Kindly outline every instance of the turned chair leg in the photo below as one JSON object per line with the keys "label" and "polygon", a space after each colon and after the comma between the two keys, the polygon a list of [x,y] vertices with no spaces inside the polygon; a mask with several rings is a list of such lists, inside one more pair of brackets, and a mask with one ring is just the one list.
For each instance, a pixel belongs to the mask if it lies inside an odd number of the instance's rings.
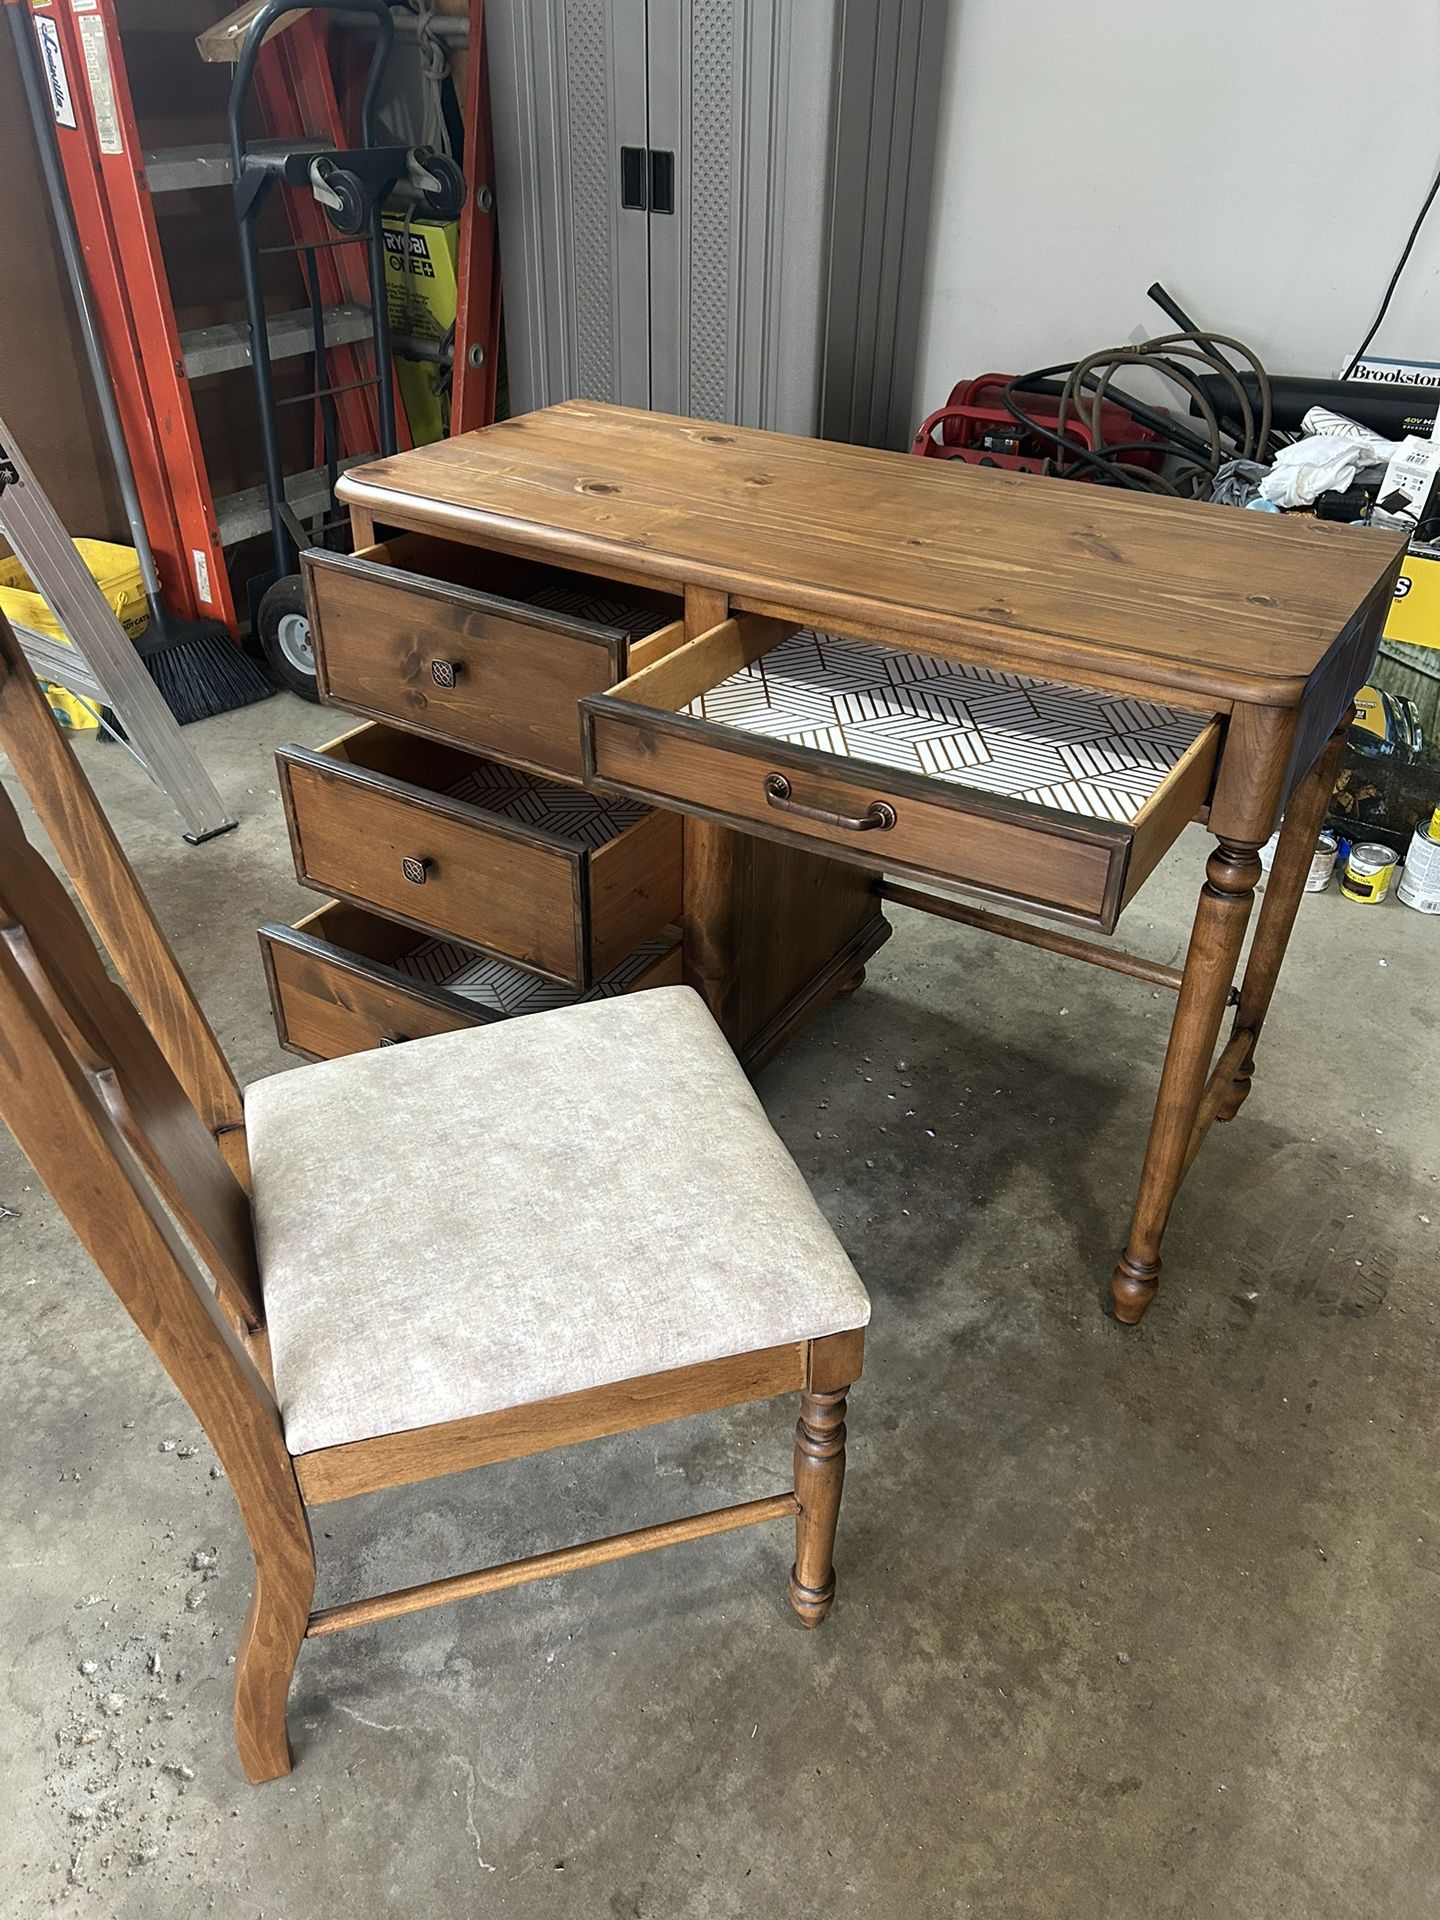
{"label": "turned chair leg", "polygon": [[847,1387],[834,1392],[802,1393],[795,1440],[794,1485],[798,1507],[796,1521],[796,1557],[789,1579],[790,1602],[804,1627],[818,1627],[833,1603],[835,1588],[833,1550],[845,1470],[845,1416]]}
{"label": "turned chair leg", "polygon": [[307,1627],[314,1586],[313,1556],[307,1568],[268,1567],[263,1559],[257,1559],[255,1585],[237,1649],[234,1702],[236,1744],[247,1779],[257,1784],[289,1774],[293,1765],[286,1724],[287,1703],[292,1676]]}
{"label": "turned chair leg", "polygon": [[1160,1244],[1173,1202],[1189,1161],[1191,1138],[1243,940],[1261,865],[1255,847],[1220,841],[1208,860],[1162,1074],[1129,1236],[1111,1279],[1115,1315],[1122,1324],[1138,1324],[1156,1294],[1160,1272]]}

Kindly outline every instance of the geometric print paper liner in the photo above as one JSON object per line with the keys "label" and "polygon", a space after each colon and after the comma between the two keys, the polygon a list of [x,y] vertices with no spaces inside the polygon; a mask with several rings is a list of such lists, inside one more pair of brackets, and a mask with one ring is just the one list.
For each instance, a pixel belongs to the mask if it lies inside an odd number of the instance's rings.
{"label": "geometric print paper liner", "polygon": [[645,817],[650,810],[642,803],[572,787],[481,760],[447,791],[449,797],[470,803],[514,821],[546,830],[593,850],[600,847]]}
{"label": "geometric print paper liner", "polygon": [[618,595],[599,591],[590,587],[578,587],[561,580],[530,589],[522,595],[526,604],[623,631],[633,640],[648,636],[677,617],[678,609],[640,605]]}
{"label": "geometric print paper liner", "polygon": [[629,983],[672,946],[674,941],[659,937],[634,950],[618,967],[586,991],[542,980],[512,964],[478,955],[474,950],[451,941],[430,940],[389,963],[396,971],[470,999],[498,1014],[516,1016],[611,997],[625,990]]}
{"label": "geometric print paper liner", "polygon": [[1208,723],[1205,719],[1155,703],[846,638],[805,628],[689,704],[683,712],[741,731],[1027,801],[1088,818],[1130,824]]}

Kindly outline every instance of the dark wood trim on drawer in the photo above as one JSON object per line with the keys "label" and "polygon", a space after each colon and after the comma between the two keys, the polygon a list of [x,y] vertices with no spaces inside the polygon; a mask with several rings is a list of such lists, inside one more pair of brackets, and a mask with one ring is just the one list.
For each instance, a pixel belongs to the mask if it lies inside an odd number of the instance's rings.
{"label": "dark wood trim on drawer", "polygon": [[503,1017],[486,1007],[404,975],[388,963],[419,944],[413,931],[331,901],[292,927],[270,922],[259,929],[259,939],[279,1042],[284,1049],[308,1060],[328,1059],[379,1046],[486,1024]]}
{"label": "dark wood trim on drawer", "polygon": [[557,981],[586,989],[681,913],[681,824],[673,814],[651,812],[597,848],[540,825],[523,822],[447,792],[471,772],[485,772],[486,760],[368,723],[318,749],[286,746],[277,753],[277,767],[298,877],[303,884],[424,931],[448,937]]}
{"label": "dark wood trim on drawer", "polygon": [[[493,1023],[511,1017],[455,992],[400,971],[395,962],[424,942],[412,930],[339,902],[329,902],[292,927],[276,922],[261,927],[259,937],[279,1042],[288,1051],[310,1060],[333,1058],[365,1049]],[[682,982],[679,930],[671,930],[670,943],[624,987],[627,992]]]}
{"label": "dark wood trim on drawer", "polygon": [[[444,577],[446,572],[483,575],[518,588],[538,573],[552,579],[555,570],[417,535],[347,555],[313,549],[302,556],[320,695],[332,704],[536,771],[578,780],[581,761],[576,701],[617,683],[627,672],[631,637],[626,629],[547,610],[507,593]],[[646,658],[656,655],[655,633],[633,642]],[[650,595],[657,610],[665,609],[666,596]]]}
{"label": "dark wood trim on drawer", "polygon": [[[836,858],[869,868],[962,886],[997,900],[1040,908],[1059,917],[1111,932],[1127,899],[1208,795],[1222,727],[1218,719],[1206,727],[1134,824],[1086,818],[980,789],[756,736],[675,710],[773,646],[791,628],[753,615],[723,623],[607,694],[582,700],[586,775],[594,784],[794,845],[819,846]],[[789,787],[778,798],[772,790],[776,775]]]}

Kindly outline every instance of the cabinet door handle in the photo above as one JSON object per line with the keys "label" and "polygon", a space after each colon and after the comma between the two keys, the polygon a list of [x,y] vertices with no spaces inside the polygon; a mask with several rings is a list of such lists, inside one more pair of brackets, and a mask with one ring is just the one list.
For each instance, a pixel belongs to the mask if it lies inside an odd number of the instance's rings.
{"label": "cabinet door handle", "polygon": [[434,659],[430,664],[430,676],[435,686],[447,690],[455,688],[463,672],[463,663],[444,659]]}
{"label": "cabinet door handle", "polygon": [[672,151],[651,149],[649,155],[650,187],[649,201],[652,214],[673,215],[675,211],[675,157]]}
{"label": "cabinet door handle", "polygon": [[773,772],[766,775],[763,788],[767,802],[772,808],[827,825],[851,831],[890,830],[897,824],[896,809],[888,802],[879,800],[872,802],[864,815],[854,816],[802,804],[793,799],[790,781],[783,773]]}
{"label": "cabinet door handle", "polygon": [[416,885],[425,885],[434,862],[429,858],[408,856],[402,859],[402,872],[406,880]]}
{"label": "cabinet door handle", "polygon": [[621,208],[625,210],[647,210],[647,151],[644,147],[621,146],[620,155]]}

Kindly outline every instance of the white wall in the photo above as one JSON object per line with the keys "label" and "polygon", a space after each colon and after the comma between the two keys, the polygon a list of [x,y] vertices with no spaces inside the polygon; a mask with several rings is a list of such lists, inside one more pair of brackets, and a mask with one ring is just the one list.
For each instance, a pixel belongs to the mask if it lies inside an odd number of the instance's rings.
{"label": "white wall", "polygon": [[[1203,326],[1247,339],[1273,373],[1339,374],[1362,338],[1440,160],[1440,7],[1432,0],[1201,0],[952,0],[941,106],[937,179],[922,310],[913,424],[943,401],[957,378],[993,370],[1021,371],[1169,329],[1144,289],[1158,278]],[[1373,351],[1440,360],[1440,199],[1436,202]]]}

